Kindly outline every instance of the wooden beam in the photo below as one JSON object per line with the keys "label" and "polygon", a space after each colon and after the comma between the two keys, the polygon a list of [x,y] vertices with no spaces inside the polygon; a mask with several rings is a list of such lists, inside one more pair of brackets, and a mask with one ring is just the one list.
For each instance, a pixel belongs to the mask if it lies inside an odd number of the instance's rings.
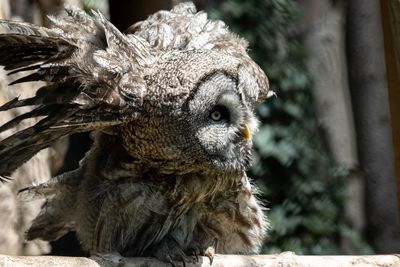
{"label": "wooden beam", "polygon": [[[190,263],[186,263],[186,267],[211,267],[253,267],[257,266],[272,267],[280,266],[283,267],[335,267],[339,266],[344,267],[354,267],[377,266],[393,267],[400,266],[400,255],[394,255],[355,256],[300,256],[290,252],[284,252],[284,253],[272,255],[253,255],[249,256],[233,255],[216,255],[211,266],[209,259],[205,257],[199,257],[198,263],[194,264]],[[12,256],[0,255],[0,266],[5,266],[22,267],[29,266],[31,267],[42,266],[65,267],[63,266],[74,267],[86,266],[89,267],[118,267],[122,266],[127,267],[171,267],[170,263],[161,262],[153,258],[124,258],[110,255],[102,258],[98,257],[87,258],[79,257],[34,256]],[[175,262],[175,266],[182,266],[182,262]]]}
{"label": "wooden beam", "polygon": [[393,140],[394,146],[396,171],[397,183],[397,192],[398,208],[400,212],[400,71],[399,73],[400,67],[400,0],[381,0],[381,13],[384,37],[385,51],[386,67],[388,83],[391,118]]}

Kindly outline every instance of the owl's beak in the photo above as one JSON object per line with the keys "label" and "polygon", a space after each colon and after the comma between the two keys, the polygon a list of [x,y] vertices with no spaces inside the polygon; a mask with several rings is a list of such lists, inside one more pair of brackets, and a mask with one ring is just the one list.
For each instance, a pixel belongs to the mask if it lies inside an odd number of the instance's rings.
{"label": "owl's beak", "polygon": [[251,133],[249,128],[247,124],[245,122],[243,129],[243,131],[244,137],[247,142],[249,141],[251,137]]}

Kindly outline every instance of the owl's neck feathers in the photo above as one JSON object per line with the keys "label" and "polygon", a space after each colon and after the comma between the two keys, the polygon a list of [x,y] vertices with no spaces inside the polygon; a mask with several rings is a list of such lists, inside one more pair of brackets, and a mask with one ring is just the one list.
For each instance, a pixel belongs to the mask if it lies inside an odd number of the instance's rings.
{"label": "owl's neck feathers", "polygon": [[[163,188],[169,191],[171,197],[186,198],[190,197],[193,201],[197,201],[208,198],[212,198],[222,192],[234,190],[241,186],[241,180],[245,173],[243,170],[232,171],[199,169],[198,166],[191,169],[190,167],[181,165],[184,171],[179,169],[173,170],[168,168],[164,169],[156,162],[152,164],[148,162],[144,162],[133,158],[127,153],[120,142],[119,137],[102,133],[97,133],[94,138],[95,144],[81,163],[86,175],[91,175],[115,182],[119,181],[124,182],[128,179],[133,181],[151,183],[164,184]],[[180,166],[175,161],[171,166]],[[168,163],[163,164],[168,165]]]}

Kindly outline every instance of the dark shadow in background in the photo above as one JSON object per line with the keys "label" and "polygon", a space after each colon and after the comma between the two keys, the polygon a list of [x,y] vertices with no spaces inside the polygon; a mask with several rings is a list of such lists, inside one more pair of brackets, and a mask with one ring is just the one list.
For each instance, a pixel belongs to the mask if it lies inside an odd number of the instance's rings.
{"label": "dark shadow in background", "polygon": [[[80,133],[69,136],[69,142],[68,149],[65,156],[63,164],[56,174],[57,175],[73,170],[79,167],[79,161],[83,158],[85,154],[90,148],[92,144],[92,141],[88,133]],[[75,232],[70,232],[57,240],[52,242],[51,243],[52,249],[50,255],[67,256],[89,256],[89,253],[84,251],[81,246],[76,236]]]}

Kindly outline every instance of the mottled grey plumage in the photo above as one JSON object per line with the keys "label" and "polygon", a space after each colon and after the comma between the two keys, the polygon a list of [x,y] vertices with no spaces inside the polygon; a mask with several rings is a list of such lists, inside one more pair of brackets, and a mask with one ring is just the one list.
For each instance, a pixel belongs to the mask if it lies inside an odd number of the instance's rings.
{"label": "mottled grey plumage", "polygon": [[267,225],[261,206],[256,199],[254,187],[244,173],[251,160],[251,135],[257,130],[257,122],[253,113],[254,105],[268,97],[268,82],[264,72],[246,55],[246,41],[230,33],[222,21],[210,21],[204,12],[196,13],[193,3],[184,3],[169,11],[160,11],[129,28],[126,34],[122,34],[98,12],[92,18],[76,8],[67,8],[66,18],[51,18],[55,28],[49,29],[24,23],[5,21],[1,22],[11,33],[0,35],[0,63],[13,72],[31,70],[35,72],[15,82],[42,80],[50,83],[36,91],[36,96],[28,99],[15,99],[3,105],[0,110],[35,104],[35,109],[20,116],[1,127],[0,132],[13,127],[26,118],[42,116],[42,120],[34,126],[19,132],[0,142],[0,174],[6,176],[39,151],[59,138],[76,132],[93,131],[94,145],[81,162],[79,169],[51,179],[48,183],[29,188],[24,191],[25,197],[45,196],[47,202],[27,233],[28,239],[54,240],[69,231],[76,231],[81,244],[92,253],[118,252],[128,256],[155,256],[165,260],[171,258],[179,259],[191,252],[203,254],[210,245],[216,247],[216,253],[256,253],[264,240]]}

